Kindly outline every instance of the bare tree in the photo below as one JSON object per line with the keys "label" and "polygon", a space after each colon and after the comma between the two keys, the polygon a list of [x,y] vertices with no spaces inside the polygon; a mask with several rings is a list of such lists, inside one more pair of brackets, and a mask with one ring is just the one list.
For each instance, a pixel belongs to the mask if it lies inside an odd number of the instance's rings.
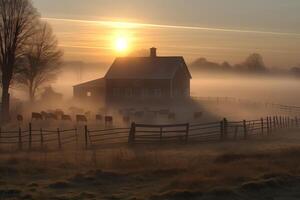
{"label": "bare tree", "polygon": [[25,44],[27,40],[32,34],[34,31],[34,24],[38,16],[36,9],[32,5],[31,0],[0,0],[0,64],[2,76],[1,82],[2,88],[1,120],[5,121],[9,119],[9,89],[15,70],[16,63],[19,57],[22,56]]}
{"label": "bare tree", "polygon": [[266,67],[264,63],[263,58],[261,55],[257,53],[252,53],[254,54],[249,55],[245,62],[243,64],[249,72],[264,72],[266,71]]}
{"label": "bare tree", "polygon": [[46,84],[54,80],[55,79],[60,68],[61,60],[63,53],[58,47],[58,43],[56,38],[52,31],[50,25],[45,22],[41,22],[40,21],[38,31],[29,39],[27,49],[24,55],[22,64],[19,69],[16,78],[16,82],[27,88],[30,101],[34,102],[37,90]]}

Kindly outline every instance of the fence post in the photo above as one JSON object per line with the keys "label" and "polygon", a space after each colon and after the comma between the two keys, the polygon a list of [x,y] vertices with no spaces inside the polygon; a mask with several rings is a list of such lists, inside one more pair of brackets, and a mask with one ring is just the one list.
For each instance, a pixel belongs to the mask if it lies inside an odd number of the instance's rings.
{"label": "fence post", "polygon": [[292,127],[291,126],[290,117],[288,117],[288,128]]}
{"label": "fence post", "polygon": [[224,136],[224,121],[222,121],[224,120],[220,121],[220,140],[223,140]]}
{"label": "fence post", "polygon": [[224,139],[226,140],[228,136],[228,122],[226,118],[224,118],[223,121],[224,121],[223,125],[224,127],[223,132],[224,130]]}
{"label": "fence post", "polygon": [[130,145],[134,144],[136,131],[136,125],[134,121],[131,125],[130,132],[129,133],[128,142]]}
{"label": "fence post", "polygon": [[272,126],[272,117],[269,116],[268,119],[269,117],[269,132],[271,135],[273,127]]}
{"label": "fence post", "polygon": [[19,150],[22,150],[22,134],[21,127],[19,127],[18,135],[19,137],[19,142],[18,140],[19,144]]}
{"label": "fence post", "polygon": [[246,140],[248,136],[247,135],[247,129],[246,120],[243,120],[243,124],[244,134],[244,139]]}
{"label": "fence post", "polygon": [[264,120],[265,119],[261,118],[261,134],[264,135]]}
{"label": "fence post", "polygon": [[281,115],[280,118],[280,128],[283,128],[282,117]]}
{"label": "fence post", "polygon": [[59,150],[63,149],[62,148],[61,141],[61,136],[59,128],[57,128],[58,144]]}
{"label": "fence post", "polygon": [[189,132],[189,126],[190,126],[188,122],[186,125],[186,144],[188,142]]}
{"label": "fence post", "polygon": [[41,127],[40,130],[40,137],[41,149],[45,148],[44,147],[44,143],[43,145],[44,141],[43,136],[43,131]]}
{"label": "fence post", "polygon": [[86,124],[84,127],[85,132],[84,130],[85,134],[85,149],[88,149],[88,129]]}
{"label": "fence post", "polygon": [[160,127],[160,142],[162,142],[163,134],[163,127]]}
{"label": "fence post", "polygon": [[77,128],[76,126],[74,130],[75,132],[76,145],[76,149],[78,149],[78,137]]}
{"label": "fence post", "polygon": [[295,125],[297,128],[299,124],[298,123],[298,117],[295,117]]}
{"label": "fence post", "polygon": [[276,122],[276,118],[277,117],[273,116],[273,127],[275,131],[277,127]]}
{"label": "fence post", "polygon": [[33,124],[29,123],[29,150],[31,150],[32,144],[32,125]]}
{"label": "fence post", "polygon": [[269,117],[267,117],[267,135],[271,134],[270,133],[270,130]]}
{"label": "fence post", "polygon": [[276,114],[276,123],[278,130],[280,128],[278,116]]}

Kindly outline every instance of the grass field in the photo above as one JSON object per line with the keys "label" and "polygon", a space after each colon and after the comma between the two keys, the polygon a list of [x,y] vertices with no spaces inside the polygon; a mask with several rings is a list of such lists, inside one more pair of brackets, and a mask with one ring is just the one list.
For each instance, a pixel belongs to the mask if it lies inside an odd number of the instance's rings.
{"label": "grass field", "polygon": [[291,200],[300,198],[300,139],[299,130],[291,130],[283,132],[278,132],[271,136],[243,141],[188,145],[135,147],[118,149],[109,149],[93,151],[32,152],[22,153],[9,153],[1,152],[0,157],[0,199],[55,199],[59,200],[72,199],[107,199],[111,200],[120,199],[132,200],[147,199],[154,200],[217,199],[286,199]]}

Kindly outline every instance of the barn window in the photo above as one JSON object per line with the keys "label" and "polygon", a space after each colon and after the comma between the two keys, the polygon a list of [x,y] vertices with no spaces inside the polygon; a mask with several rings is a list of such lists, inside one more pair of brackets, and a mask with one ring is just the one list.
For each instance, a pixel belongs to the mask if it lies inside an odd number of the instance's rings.
{"label": "barn window", "polygon": [[91,97],[92,95],[93,94],[89,91],[86,93],[87,97]]}
{"label": "barn window", "polygon": [[128,97],[132,97],[133,96],[133,92],[132,88],[126,88],[125,92],[125,96]]}
{"label": "barn window", "polygon": [[162,95],[162,90],[160,89],[154,89],[154,96],[157,97],[161,97]]}
{"label": "barn window", "polygon": [[120,89],[118,88],[113,88],[113,96],[116,97],[120,96]]}

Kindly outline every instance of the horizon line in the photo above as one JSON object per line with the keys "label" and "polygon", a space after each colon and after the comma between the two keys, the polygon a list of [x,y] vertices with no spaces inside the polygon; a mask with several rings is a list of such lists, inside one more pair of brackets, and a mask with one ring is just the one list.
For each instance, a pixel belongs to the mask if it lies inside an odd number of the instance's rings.
{"label": "horizon line", "polygon": [[160,28],[181,29],[196,30],[209,31],[226,32],[252,34],[263,34],[272,35],[291,36],[295,36],[300,37],[300,33],[286,32],[263,31],[255,30],[229,29],[231,28],[215,28],[209,27],[191,26],[177,25],[157,24],[149,23],[127,22],[116,21],[104,20],[85,20],[79,19],[59,18],[47,17],[43,17],[42,19],[50,21],[60,21],[69,22],[82,23],[86,23],[99,24],[109,26],[113,26],[129,28],[149,27],[156,28]]}

